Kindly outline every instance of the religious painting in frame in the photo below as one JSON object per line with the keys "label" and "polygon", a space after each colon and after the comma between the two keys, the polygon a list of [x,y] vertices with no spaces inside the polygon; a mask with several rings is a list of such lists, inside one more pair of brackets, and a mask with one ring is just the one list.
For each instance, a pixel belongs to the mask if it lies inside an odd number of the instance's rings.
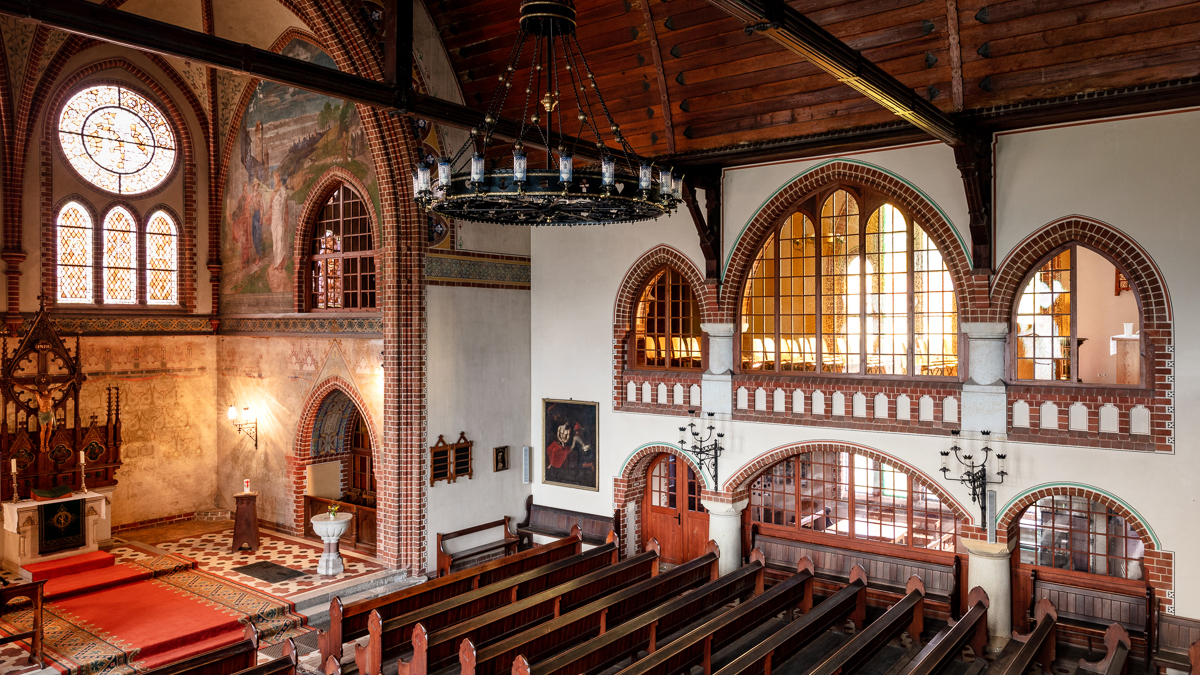
{"label": "religious painting in frame", "polygon": [[587,490],[598,491],[598,403],[567,400],[543,399],[543,483]]}
{"label": "religious painting in frame", "polygon": [[501,446],[493,448],[494,460],[494,472],[506,471],[509,467],[509,446]]}

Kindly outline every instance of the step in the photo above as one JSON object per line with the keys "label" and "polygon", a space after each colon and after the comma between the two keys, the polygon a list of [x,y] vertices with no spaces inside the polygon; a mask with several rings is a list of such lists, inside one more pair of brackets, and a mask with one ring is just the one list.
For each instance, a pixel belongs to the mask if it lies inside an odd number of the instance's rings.
{"label": "step", "polygon": [[50,601],[63,599],[152,578],[152,573],[144,568],[122,564],[115,564],[110,567],[49,579],[44,588],[44,600]]}
{"label": "step", "polygon": [[335,597],[339,597],[344,605],[390,593],[412,585],[421,580],[410,578],[405,571],[386,570],[338,584],[323,587],[314,591],[291,599],[295,602],[297,612],[309,618],[308,625],[324,629],[328,627],[328,611],[331,600]]}
{"label": "step", "polygon": [[22,569],[31,575],[30,581],[46,580],[114,566],[116,558],[111,554],[104,551],[91,552],[44,562],[25,565]]}

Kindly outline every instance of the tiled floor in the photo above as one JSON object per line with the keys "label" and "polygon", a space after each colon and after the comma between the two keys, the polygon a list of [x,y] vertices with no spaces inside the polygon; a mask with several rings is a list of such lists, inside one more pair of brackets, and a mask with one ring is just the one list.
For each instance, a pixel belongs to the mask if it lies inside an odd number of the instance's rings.
{"label": "tiled floor", "polygon": [[[323,549],[318,543],[279,533],[260,532],[260,547],[254,554],[245,549],[236,553],[231,552],[232,528],[228,527],[220,531],[187,536],[171,541],[162,541],[156,544],[157,548],[196,560],[200,569],[284,598],[290,598],[313,590],[318,587],[341,582],[386,570],[385,565],[367,556],[342,549],[345,571],[337,576],[322,576],[317,574],[317,565]],[[293,569],[305,572],[305,576],[273,584],[236,572],[231,569],[261,561],[268,561]]]}
{"label": "tiled floor", "polygon": [[149,544],[157,544],[162,542],[173,541],[183,538],[213,532],[217,532],[233,527],[233,520],[207,521],[198,521],[192,520],[125,531],[116,533],[115,537],[126,540],[134,540]]}

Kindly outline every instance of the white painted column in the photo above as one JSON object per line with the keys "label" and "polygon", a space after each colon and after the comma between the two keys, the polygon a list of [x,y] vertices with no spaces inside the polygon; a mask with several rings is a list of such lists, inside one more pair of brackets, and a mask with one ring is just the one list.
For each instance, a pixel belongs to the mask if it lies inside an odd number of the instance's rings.
{"label": "white painted column", "polygon": [[701,502],[709,513],[709,539],[714,540],[720,549],[719,571],[722,576],[739,568],[742,563],[741,538],[741,514],[748,504],[748,499],[731,503],[716,502],[702,499]]}
{"label": "white painted column", "polygon": [[1012,628],[1012,596],[1010,563],[1011,553],[1017,542],[1015,539],[1007,543],[991,543],[975,540],[963,539],[963,543],[969,554],[968,567],[968,590],[980,585],[988,595],[990,603],[987,616],[989,638],[988,651],[999,653],[1011,638]]}
{"label": "white painted column", "polygon": [[718,419],[731,419],[733,406],[732,381],[732,367],[734,355],[733,335],[735,326],[731,323],[702,323],[701,328],[708,336],[708,370],[702,374],[701,407],[702,413],[714,412]]}
{"label": "white painted column", "polygon": [[994,437],[1004,438],[1007,431],[1007,406],[1004,373],[1006,341],[1009,331],[1009,324],[1002,322],[962,322],[961,328],[969,343],[967,351],[969,355],[968,371],[969,379],[964,383],[962,392],[961,427],[964,431],[990,430]]}

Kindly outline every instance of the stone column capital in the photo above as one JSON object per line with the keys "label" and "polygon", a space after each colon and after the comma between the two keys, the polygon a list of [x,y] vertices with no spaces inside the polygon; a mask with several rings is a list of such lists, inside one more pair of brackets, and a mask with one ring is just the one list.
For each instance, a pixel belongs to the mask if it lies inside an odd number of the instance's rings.
{"label": "stone column capital", "polygon": [[723,337],[730,338],[734,335],[735,329],[735,324],[731,323],[702,323],[700,327],[703,332],[707,333],[711,337]]}
{"label": "stone column capital", "polygon": [[710,516],[715,516],[719,518],[730,517],[736,517],[740,518],[742,512],[749,503],[749,499],[744,499],[732,502],[728,502],[721,500],[715,500],[702,497],[700,502],[705,508]]}
{"label": "stone column capital", "polygon": [[1008,559],[1016,546],[1017,541],[1015,538],[1005,542],[1001,542],[993,543],[981,540],[965,539],[962,540],[963,545],[971,557],[977,557],[992,560]]}
{"label": "stone column capital", "polygon": [[960,330],[970,339],[1006,339],[1010,331],[1009,323],[1005,322],[960,322]]}

